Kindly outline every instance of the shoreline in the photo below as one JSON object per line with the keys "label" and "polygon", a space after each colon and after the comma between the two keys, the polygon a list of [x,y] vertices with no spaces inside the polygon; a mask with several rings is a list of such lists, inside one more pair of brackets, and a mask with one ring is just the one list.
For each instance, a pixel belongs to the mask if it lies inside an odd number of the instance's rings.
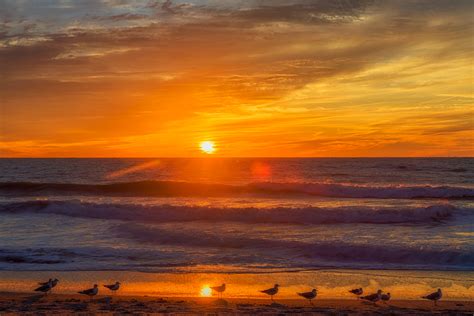
{"label": "shoreline", "polygon": [[[438,288],[443,288],[443,299],[454,301],[474,301],[474,271],[450,271],[386,270],[318,270],[298,272],[248,273],[228,273],[224,271],[219,271],[219,267],[214,267],[214,273],[203,272],[185,273],[162,273],[119,271],[0,271],[0,292],[32,293],[38,282],[43,282],[51,278],[57,278],[61,281],[54,290],[54,294],[74,294],[95,284],[99,284],[99,295],[108,294],[107,290],[101,285],[114,283],[119,280],[122,284],[119,294],[129,296],[194,297],[199,297],[204,287],[215,286],[226,282],[227,286],[224,298],[233,299],[261,299],[266,297],[259,292],[278,283],[281,287],[276,299],[295,299],[299,297],[295,293],[308,291],[314,288],[318,288],[318,299],[354,299],[353,295],[348,292],[350,289],[363,287],[365,295],[375,292],[379,289],[386,293],[391,292],[393,300],[417,300],[422,296],[433,292]],[[207,272],[211,267],[203,267]]]}

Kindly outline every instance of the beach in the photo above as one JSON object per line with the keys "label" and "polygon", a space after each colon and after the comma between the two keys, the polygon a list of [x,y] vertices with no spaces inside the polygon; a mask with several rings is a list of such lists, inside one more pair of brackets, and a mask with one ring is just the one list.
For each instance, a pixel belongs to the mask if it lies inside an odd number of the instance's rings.
{"label": "beach", "polygon": [[0,311],[1,315],[73,314],[77,315],[102,314],[106,315],[127,314],[164,314],[187,315],[191,314],[228,315],[236,314],[249,315],[263,314],[270,315],[290,314],[295,315],[330,315],[339,314],[364,315],[471,315],[474,310],[474,303],[470,301],[445,301],[435,308],[430,302],[406,300],[396,300],[387,304],[379,303],[378,306],[352,300],[317,300],[312,306],[299,300],[283,300],[272,304],[265,300],[247,299],[228,299],[194,298],[171,298],[132,296],[100,296],[93,301],[74,295],[67,295],[53,294],[47,297],[35,295],[12,293],[0,293]]}
{"label": "beach", "polygon": [[[37,313],[47,311],[54,313],[149,313],[208,314],[216,313],[229,314],[283,314],[287,313],[332,314],[336,313],[351,314],[412,315],[426,314],[461,315],[474,313],[474,273],[458,272],[446,273],[422,271],[372,271],[325,270],[284,273],[252,274],[201,273],[174,274],[164,273],[148,273],[113,271],[53,272],[49,271],[35,272],[0,272],[0,308],[2,313]],[[367,295],[380,288],[385,292],[391,292],[393,298],[387,303],[379,302],[375,304],[358,299],[347,291],[360,286],[364,288]],[[57,277],[60,281],[48,297],[33,291],[39,281],[46,280],[50,277]],[[436,306],[430,301],[420,298],[433,291],[435,286],[443,286],[444,297]],[[218,285],[224,282],[228,286],[221,299],[214,292],[207,297],[203,295],[203,288]],[[308,290],[312,287],[318,288],[318,296],[313,301],[313,306],[295,293]],[[269,297],[259,291],[271,286],[276,282],[280,282],[281,289],[272,302]],[[99,285],[99,294],[91,300],[77,292],[91,287],[95,283]],[[118,293],[112,293],[101,285],[114,283],[118,279],[122,284]]]}

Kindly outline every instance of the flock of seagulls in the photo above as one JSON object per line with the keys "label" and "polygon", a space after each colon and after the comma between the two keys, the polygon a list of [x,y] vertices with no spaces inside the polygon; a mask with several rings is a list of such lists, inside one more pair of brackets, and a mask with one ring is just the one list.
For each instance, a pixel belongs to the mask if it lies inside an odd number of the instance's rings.
{"label": "flock of seagulls", "polygon": [[[364,292],[363,288],[357,288],[348,291],[357,296],[357,298],[371,302],[375,304],[380,301],[387,303],[391,298],[391,293],[384,293],[380,289],[375,293],[363,296]],[[38,283],[39,287],[33,291],[42,292],[46,295],[51,292],[54,287],[58,284],[59,280],[57,279],[50,279],[46,282],[42,282]],[[442,298],[442,291],[439,287],[437,291],[425,296],[422,296],[421,298],[433,301],[436,307],[438,301]],[[296,293],[300,296],[308,300],[311,305],[313,305],[312,300],[316,298],[319,291],[315,288],[308,292]],[[98,294],[99,288],[96,283],[92,288],[77,292],[83,295],[89,296],[91,299]],[[272,302],[274,301],[272,297],[279,293],[279,284],[275,284],[272,288],[260,291],[260,292],[270,296]],[[221,298],[226,289],[226,283],[221,284],[223,285],[211,287],[211,289],[220,296]],[[109,289],[114,294],[120,289],[121,283],[117,281],[114,284],[104,285],[104,287]]]}
{"label": "flock of seagulls", "polygon": [[[51,292],[54,287],[58,284],[59,280],[57,279],[49,279],[48,281],[44,282],[40,282],[37,284],[41,285],[33,291],[44,293],[46,295]],[[98,286],[96,283],[92,288],[77,292],[81,294],[88,296],[92,299],[94,296],[98,294],[99,290]],[[116,293],[117,290],[119,290],[121,283],[117,281],[116,283],[108,285],[104,285],[104,288],[105,287],[112,291],[112,293]]]}
{"label": "flock of seagulls", "polygon": [[[386,303],[391,299],[391,294],[389,293],[383,293],[380,289],[375,293],[369,295],[363,296],[362,296],[364,292],[362,288],[359,288],[351,290],[349,292],[355,295],[360,299],[372,302],[375,304],[379,301]],[[433,301],[436,306],[438,301],[442,298],[442,291],[440,288],[435,292],[425,296],[422,296],[421,298]]]}

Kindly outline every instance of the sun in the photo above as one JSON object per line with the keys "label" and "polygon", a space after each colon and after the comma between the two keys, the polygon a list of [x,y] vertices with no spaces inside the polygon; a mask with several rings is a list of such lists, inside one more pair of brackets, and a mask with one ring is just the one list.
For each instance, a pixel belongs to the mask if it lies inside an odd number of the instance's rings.
{"label": "sun", "polygon": [[201,151],[207,154],[211,154],[215,152],[216,151],[215,144],[213,141],[204,141],[200,143],[200,147]]}

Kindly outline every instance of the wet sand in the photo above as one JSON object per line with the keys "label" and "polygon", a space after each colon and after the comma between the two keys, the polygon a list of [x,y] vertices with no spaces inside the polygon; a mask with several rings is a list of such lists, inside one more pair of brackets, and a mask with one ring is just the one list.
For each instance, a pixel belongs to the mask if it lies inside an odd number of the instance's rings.
{"label": "wet sand", "polygon": [[[411,271],[318,270],[318,271],[285,272],[253,274],[208,273],[151,273],[120,271],[0,271],[0,315],[31,314],[125,314],[129,313],[142,314],[168,313],[177,314],[239,314],[254,315],[258,314],[275,315],[286,314],[325,315],[329,314],[370,315],[374,314],[383,315],[474,315],[474,273],[468,272]],[[372,303],[359,300],[347,290],[362,286],[367,295],[379,289],[392,294],[392,300],[387,304],[379,302],[375,307]],[[44,296],[33,291],[39,282],[49,278],[59,278],[59,282],[50,295]],[[226,282],[227,288],[221,300],[216,297],[201,297],[212,293],[203,291],[206,287],[218,285]],[[421,296],[435,291],[439,286],[443,289],[443,299],[436,308],[432,302],[420,299]],[[312,306],[305,300],[297,296],[297,292],[307,291],[314,287],[318,289],[318,295]],[[99,284],[99,294],[92,302],[86,297],[77,294],[78,291],[89,288],[94,284]],[[271,287],[275,283],[279,283],[281,287],[274,304],[261,290]],[[102,284],[110,284],[120,280],[122,284],[118,293],[113,294]]]}
{"label": "wet sand", "polygon": [[205,298],[174,298],[143,296],[126,296],[100,295],[90,300],[79,295],[53,294],[46,296],[28,293],[0,293],[0,315],[75,314],[156,314],[237,314],[254,315],[258,314],[273,315],[283,314],[328,315],[339,314],[366,315],[471,315],[474,311],[474,301],[442,301],[435,307],[432,302],[417,300],[395,300],[386,304],[382,303],[374,304],[356,300],[340,299],[332,299],[314,300],[314,306],[303,300],[289,299],[275,300],[274,304],[268,299],[239,299],[231,298],[227,299]]}

